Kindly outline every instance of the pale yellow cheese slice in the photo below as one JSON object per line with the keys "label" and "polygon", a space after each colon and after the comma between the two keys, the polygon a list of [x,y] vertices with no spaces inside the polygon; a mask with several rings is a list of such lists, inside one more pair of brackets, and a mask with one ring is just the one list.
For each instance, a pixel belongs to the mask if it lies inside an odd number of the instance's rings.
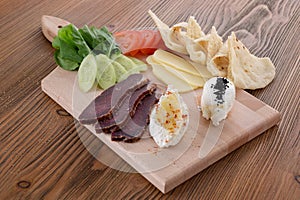
{"label": "pale yellow cheese slice", "polygon": [[168,70],[164,67],[159,64],[155,63],[157,62],[152,61],[152,56],[149,56],[146,61],[151,65],[153,74],[155,75],[155,77],[164,83],[168,85],[171,85],[179,91],[177,92],[188,92],[193,90],[197,88],[196,86],[193,86],[189,84],[185,81],[180,78]]}
{"label": "pale yellow cheese slice", "polygon": [[201,76],[205,81],[213,77],[214,77],[211,72],[207,69],[206,65],[202,65],[202,64],[191,61],[187,61],[190,63],[194,66]]}
{"label": "pale yellow cheese slice", "polygon": [[159,49],[158,51],[157,49],[153,55],[157,61],[164,63],[173,67],[178,70],[180,70],[200,77],[202,76],[199,73],[192,64],[191,64],[184,59],[176,55],[166,51],[162,50]]}
{"label": "pale yellow cheese slice", "polygon": [[162,62],[161,63],[158,59],[157,61],[155,56],[148,56],[151,57],[147,60],[150,65],[155,64],[159,65],[163,67],[168,71],[175,75],[182,80],[186,81],[189,84],[196,87],[203,87],[205,82],[205,80],[201,77],[197,75],[197,76],[177,69],[172,66]]}

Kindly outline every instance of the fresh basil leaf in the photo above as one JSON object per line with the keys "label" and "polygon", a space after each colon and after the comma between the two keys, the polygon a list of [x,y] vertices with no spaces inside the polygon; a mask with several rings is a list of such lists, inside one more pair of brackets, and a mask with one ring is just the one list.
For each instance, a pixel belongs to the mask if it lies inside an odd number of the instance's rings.
{"label": "fresh basil leaf", "polygon": [[110,57],[115,54],[121,54],[121,51],[119,47],[114,40],[113,35],[108,30],[105,26],[100,29],[93,27],[90,28],[86,26],[85,26],[81,29],[79,29],[79,31],[89,46],[93,51],[96,54],[102,54],[106,55]]}
{"label": "fresh basil leaf", "polygon": [[59,49],[60,45],[60,41],[58,36],[57,36],[55,37],[54,38],[52,44],[52,45],[55,49]]}
{"label": "fresh basil leaf", "polygon": [[81,29],[78,30],[74,25],[70,24],[59,30],[57,38],[56,36],[52,42],[52,46],[57,49],[54,55],[57,64],[63,68],[69,70],[73,70],[77,69],[80,65],[83,59],[93,50],[93,53],[97,55],[99,54],[103,54],[110,58],[117,55],[121,54],[121,50],[115,41],[112,34],[108,30],[105,26],[99,29],[92,27],[85,26]]}
{"label": "fresh basil leaf", "polygon": [[60,40],[60,58],[75,61],[73,62],[81,63],[81,61],[82,61],[84,57],[80,55],[77,49],[78,48],[74,48],[69,44],[63,40]]}
{"label": "fresh basil leaf", "polygon": [[79,66],[80,65],[76,62],[70,60],[64,59],[60,57],[60,50],[56,50],[54,54],[54,56],[56,63],[64,69],[67,70],[71,71],[77,69]]}
{"label": "fresh basil leaf", "polygon": [[74,25],[70,24],[60,29],[58,33],[58,36],[54,38],[52,45],[53,47],[57,49],[54,55],[57,64],[63,68],[69,70],[74,70],[78,68],[84,57],[88,55],[91,51],[89,47],[83,38],[80,33]]}
{"label": "fresh basil leaf", "polygon": [[79,31],[86,42],[91,49],[94,49],[94,45],[93,44],[96,36],[91,31],[87,25],[86,25],[81,29],[79,29]]}

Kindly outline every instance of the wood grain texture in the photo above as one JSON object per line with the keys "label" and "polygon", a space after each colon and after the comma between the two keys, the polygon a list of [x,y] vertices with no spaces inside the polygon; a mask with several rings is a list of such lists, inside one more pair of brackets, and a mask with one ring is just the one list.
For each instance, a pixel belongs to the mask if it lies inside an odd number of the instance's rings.
{"label": "wood grain texture", "polygon": [[[300,2],[296,0],[270,0],[239,1],[235,0],[221,1],[216,0],[206,1],[139,1],[135,0],[117,1],[94,1],[90,0],[46,1],[31,0],[27,1],[3,0],[0,4],[0,56],[0,199],[39,199],[43,198],[62,199],[119,199],[170,198],[189,199],[300,199],[300,122],[299,118],[300,102],[300,75],[299,71],[300,39]],[[249,92],[281,112],[282,119],[279,125],[267,131],[262,135],[243,146],[165,195],[160,192],[140,175],[135,173],[126,173],[109,168],[92,157],[82,144],[72,118],[41,91],[40,82],[46,75],[56,67],[53,58],[53,49],[42,35],[40,27],[41,15],[51,15],[66,19],[75,23],[79,26],[86,24],[100,26],[105,24],[115,30],[144,26],[155,26],[146,11],[151,8],[156,14],[169,24],[184,20],[190,15],[194,15],[206,33],[213,24],[225,39],[233,30],[249,49],[258,56],[269,56],[275,65],[277,74],[275,80],[266,88]],[[92,145],[99,146],[99,150],[107,148],[81,127],[86,136],[86,141]],[[108,155],[115,156],[111,151]],[[123,161],[119,160],[121,166]]]}

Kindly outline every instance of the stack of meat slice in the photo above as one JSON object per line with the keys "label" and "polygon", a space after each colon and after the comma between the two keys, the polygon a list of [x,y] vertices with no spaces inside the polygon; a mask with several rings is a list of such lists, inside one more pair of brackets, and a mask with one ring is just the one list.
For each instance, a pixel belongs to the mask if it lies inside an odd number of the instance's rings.
{"label": "stack of meat slice", "polygon": [[135,142],[140,139],[149,121],[149,116],[152,108],[157,102],[161,94],[157,91],[157,87],[142,75],[140,74],[133,74],[123,81],[109,88],[93,100],[81,114],[79,117],[79,121],[84,124],[95,124],[95,129],[97,133],[110,133],[113,141]]}

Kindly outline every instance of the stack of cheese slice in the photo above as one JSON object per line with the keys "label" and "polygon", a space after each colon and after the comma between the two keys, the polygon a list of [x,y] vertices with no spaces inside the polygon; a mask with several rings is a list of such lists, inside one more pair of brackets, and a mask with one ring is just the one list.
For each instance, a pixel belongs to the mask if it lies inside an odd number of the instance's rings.
{"label": "stack of cheese slice", "polygon": [[168,85],[172,85],[180,92],[187,92],[203,86],[206,80],[212,76],[206,69],[205,67],[202,69],[195,68],[191,63],[184,59],[176,55],[166,51],[162,50],[157,50],[153,55],[148,57],[146,61],[152,66],[153,73],[157,78],[163,82]]}

